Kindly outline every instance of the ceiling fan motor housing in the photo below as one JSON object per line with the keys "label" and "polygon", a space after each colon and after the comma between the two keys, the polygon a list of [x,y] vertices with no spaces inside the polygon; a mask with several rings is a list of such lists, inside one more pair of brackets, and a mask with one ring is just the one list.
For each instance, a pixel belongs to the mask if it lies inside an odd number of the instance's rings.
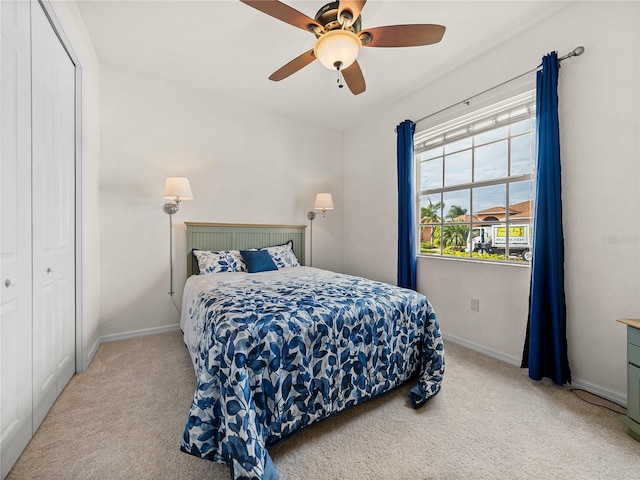
{"label": "ceiling fan motor housing", "polygon": [[[329,31],[343,28],[351,31],[357,34],[361,29],[361,15],[349,26],[343,27],[342,23],[339,21],[338,17],[339,1],[335,1],[327,4],[320,8],[316,14],[314,19],[320,24],[324,26],[325,31]],[[316,37],[320,37],[322,34],[315,33]]]}

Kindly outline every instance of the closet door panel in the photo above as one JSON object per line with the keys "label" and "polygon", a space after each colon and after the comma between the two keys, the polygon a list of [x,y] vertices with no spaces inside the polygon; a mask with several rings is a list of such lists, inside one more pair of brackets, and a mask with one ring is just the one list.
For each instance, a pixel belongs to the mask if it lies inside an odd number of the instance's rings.
{"label": "closet door panel", "polygon": [[2,0],[0,4],[0,73],[0,124],[1,128],[0,155],[0,260],[0,406],[0,474],[4,478],[32,436],[32,346],[31,227],[31,129],[30,54],[30,2]]}
{"label": "closet door panel", "polygon": [[75,68],[40,7],[34,3],[32,25],[32,101],[33,209],[33,259],[34,397],[34,432],[75,370],[75,291],[74,230],[74,169],[75,165],[74,84]]}
{"label": "closet door panel", "polygon": [[58,211],[56,247],[59,267],[58,283],[59,317],[58,328],[60,341],[58,354],[57,377],[57,393],[59,394],[75,372],[75,169],[75,68],[63,47],[58,43],[54,68],[55,84],[57,88],[56,97],[58,101],[54,112],[56,132],[54,146],[55,155],[59,156],[55,163],[58,167],[59,188],[57,202],[60,206]]}
{"label": "closet door panel", "polygon": [[57,181],[53,177],[55,172],[53,150],[53,76],[51,48],[51,41],[46,34],[46,19],[41,19],[40,6],[34,5],[33,11],[32,36],[32,112],[33,192],[33,336],[34,433],[37,428],[56,399],[55,360],[58,340],[56,334],[55,282],[54,273],[57,269],[54,248],[56,213],[57,208],[55,204]]}

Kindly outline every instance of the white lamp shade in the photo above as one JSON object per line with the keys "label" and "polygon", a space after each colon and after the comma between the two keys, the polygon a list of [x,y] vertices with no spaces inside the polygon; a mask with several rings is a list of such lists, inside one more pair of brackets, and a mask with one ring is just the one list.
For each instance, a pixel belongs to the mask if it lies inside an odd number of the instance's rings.
{"label": "white lamp shade", "polygon": [[340,69],[343,70],[349,67],[355,61],[359,54],[362,43],[358,36],[354,33],[348,30],[333,30],[324,34],[316,40],[314,47],[314,55],[326,68],[334,70],[337,68],[336,62],[341,62]]}
{"label": "white lamp shade", "polygon": [[163,199],[168,200],[193,200],[193,195],[188,178],[175,176],[176,177],[167,177],[164,188]]}
{"label": "white lamp shade", "polygon": [[333,210],[334,208],[332,197],[331,193],[317,193],[315,203],[314,209],[319,210],[325,211],[328,210]]}

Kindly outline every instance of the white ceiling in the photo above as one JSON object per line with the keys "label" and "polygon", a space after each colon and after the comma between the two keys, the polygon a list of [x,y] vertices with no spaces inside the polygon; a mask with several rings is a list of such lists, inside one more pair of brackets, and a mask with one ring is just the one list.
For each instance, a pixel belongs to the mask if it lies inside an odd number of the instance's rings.
{"label": "white ceiling", "polygon": [[[266,15],[236,0],[180,1],[130,1],[77,0],[78,5],[100,61],[188,87],[259,106],[270,111],[340,130],[347,129],[368,114],[391,103],[434,78],[477,56],[565,6],[567,2],[487,1],[433,1],[369,0],[362,12],[362,28],[409,23],[432,23],[444,25],[448,28],[441,42],[430,46],[401,48],[363,48],[358,60],[366,80],[367,91],[357,96],[336,87],[336,74],[316,61],[279,83],[268,80],[269,75],[286,63],[313,47],[315,37],[311,34]],[[294,0],[286,3],[312,18],[326,2],[322,0]]]}

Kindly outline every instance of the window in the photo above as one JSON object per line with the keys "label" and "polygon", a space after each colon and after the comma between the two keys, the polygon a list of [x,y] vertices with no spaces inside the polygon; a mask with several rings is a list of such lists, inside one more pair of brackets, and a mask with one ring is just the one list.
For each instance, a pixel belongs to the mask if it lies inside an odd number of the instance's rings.
{"label": "window", "polygon": [[531,91],[417,133],[414,137],[414,151],[419,183],[419,214],[420,254],[510,262],[529,262],[531,257],[533,219],[535,123],[535,93]]}

